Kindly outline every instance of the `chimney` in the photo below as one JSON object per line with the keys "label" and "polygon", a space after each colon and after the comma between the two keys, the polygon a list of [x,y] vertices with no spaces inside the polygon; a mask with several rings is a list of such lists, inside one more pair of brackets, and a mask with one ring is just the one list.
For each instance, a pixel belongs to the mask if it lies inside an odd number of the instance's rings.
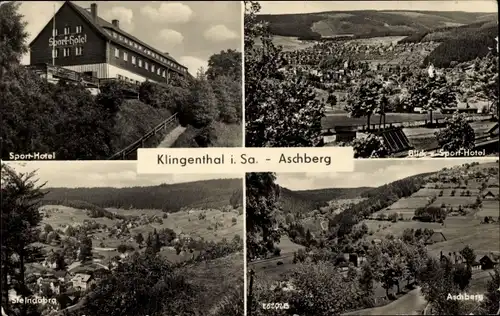
{"label": "chimney", "polygon": [[97,5],[96,3],[92,3],[90,8],[92,17],[95,20],[97,20]]}
{"label": "chimney", "polygon": [[112,21],[112,25],[117,28],[119,28],[119,20],[115,19],[113,20]]}

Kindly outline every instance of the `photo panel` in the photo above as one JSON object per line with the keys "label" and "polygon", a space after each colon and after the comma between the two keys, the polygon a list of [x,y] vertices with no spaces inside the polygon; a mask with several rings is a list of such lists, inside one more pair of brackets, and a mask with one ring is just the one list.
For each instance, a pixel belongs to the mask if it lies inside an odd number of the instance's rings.
{"label": "photo panel", "polygon": [[286,147],[353,146],[355,158],[481,157],[498,155],[499,137],[498,114],[498,9],[496,1],[343,1],[248,1],[245,7],[245,118],[247,147]]}
{"label": "photo panel", "polygon": [[242,2],[140,1],[115,2],[67,1],[5,1],[0,6],[0,15],[9,22],[2,31],[5,41],[11,44],[6,52],[0,79],[0,94],[2,98],[2,145],[1,159],[6,160],[135,160],[137,148],[242,147]]}
{"label": "photo panel", "polygon": [[135,162],[121,161],[103,161],[69,162],[9,162],[2,164],[2,220],[2,294],[1,299],[2,315],[120,316],[127,315],[244,315],[244,249],[243,176],[230,174],[150,175],[137,175]]}
{"label": "photo panel", "polygon": [[354,172],[324,173],[246,173],[247,315],[316,315],[495,315],[499,311],[500,257],[499,165],[496,158],[458,158],[454,159],[420,159],[416,160],[386,159],[357,160]]}

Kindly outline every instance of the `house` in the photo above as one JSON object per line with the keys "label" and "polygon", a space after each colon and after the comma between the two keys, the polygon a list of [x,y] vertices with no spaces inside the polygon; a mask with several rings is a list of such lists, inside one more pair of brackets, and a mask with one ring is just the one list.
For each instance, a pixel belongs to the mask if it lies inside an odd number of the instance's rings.
{"label": "house", "polygon": [[70,280],[74,288],[78,288],[84,291],[85,291],[89,288],[92,283],[93,279],[91,275],[87,274],[79,274],[81,273],[77,274]]}
{"label": "house", "polygon": [[485,193],[483,193],[483,199],[493,200],[498,198],[499,189],[497,188],[489,187]]}
{"label": "house", "polygon": [[478,262],[481,264],[481,269],[484,270],[492,269],[496,267],[498,263],[498,259],[497,261],[490,253],[490,255],[486,254],[488,255],[485,255],[481,258],[480,258]]}
{"label": "house", "polygon": [[472,263],[471,267],[472,271],[477,271],[481,270],[481,263],[480,263],[476,260]]}
{"label": "house", "polygon": [[436,231],[425,240],[425,244],[427,245],[439,242],[442,242],[447,240],[442,232],[436,232]]}

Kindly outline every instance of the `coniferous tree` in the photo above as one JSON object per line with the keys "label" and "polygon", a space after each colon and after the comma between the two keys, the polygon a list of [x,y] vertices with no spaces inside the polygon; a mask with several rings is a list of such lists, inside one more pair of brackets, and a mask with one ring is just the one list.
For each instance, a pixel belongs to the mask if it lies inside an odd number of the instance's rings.
{"label": "coniferous tree", "polygon": [[[26,264],[32,262],[40,253],[40,249],[31,245],[38,240],[40,230],[38,226],[43,218],[38,210],[40,205],[39,203],[45,194],[42,190],[44,184],[38,185],[35,172],[27,173],[19,173],[3,163],[0,167],[1,171],[1,191],[2,196],[1,201],[1,230],[2,242],[1,246],[2,252],[1,258],[2,278],[2,306],[4,306],[7,313],[12,310],[9,303],[8,290],[15,288],[18,294],[20,294],[25,302],[30,292],[26,284]],[[26,315],[28,307],[24,302],[19,308],[22,314]]]}

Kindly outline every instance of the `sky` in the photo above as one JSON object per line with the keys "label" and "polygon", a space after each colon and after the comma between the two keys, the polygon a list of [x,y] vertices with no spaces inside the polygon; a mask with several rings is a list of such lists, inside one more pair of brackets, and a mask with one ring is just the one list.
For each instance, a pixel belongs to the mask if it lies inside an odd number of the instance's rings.
{"label": "sky", "polygon": [[470,0],[468,1],[260,1],[261,9],[260,14],[281,14],[306,13],[328,11],[374,10],[411,10],[434,11],[454,11],[477,12],[497,12],[498,8],[495,0],[486,1],[478,0]]}
{"label": "sky", "polygon": [[414,160],[397,158],[399,159],[383,159],[357,160],[355,163],[355,172],[321,173],[277,173],[277,183],[286,188],[293,190],[309,190],[327,188],[345,188],[368,187],[376,187],[410,176],[422,173],[437,171],[443,169],[461,165],[467,163],[477,162],[482,163],[487,162],[494,162],[499,158],[487,158],[473,159],[469,158],[427,159],[418,159]]}
{"label": "sky", "polygon": [[137,186],[155,186],[163,183],[170,184],[203,180],[234,178],[239,178],[243,179],[243,175],[239,174],[174,174],[152,175],[141,175],[136,173],[137,161],[31,161],[29,162],[4,162],[19,173],[24,173],[36,171],[36,175],[33,179],[39,179],[38,184],[46,183],[45,188],[56,187],[74,188],[83,187],[112,187],[119,188]]}
{"label": "sky", "polygon": [[[182,2],[166,1],[98,1],[98,15],[109,22],[113,19],[118,19],[122,29],[146,43],[162,51],[167,52],[178,61],[187,67],[190,73],[195,75],[200,67],[207,68],[207,61],[210,56],[223,50],[231,49],[242,50],[242,7],[239,1],[186,1]],[[62,5],[64,1],[23,1],[20,7],[20,11],[27,23],[28,43],[32,41],[35,37],[52,18],[55,4],[58,10]],[[92,1],[73,1],[78,5],[84,8],[89,8]],[[22,64],[29,64],[29,52],[22,60]]]}

